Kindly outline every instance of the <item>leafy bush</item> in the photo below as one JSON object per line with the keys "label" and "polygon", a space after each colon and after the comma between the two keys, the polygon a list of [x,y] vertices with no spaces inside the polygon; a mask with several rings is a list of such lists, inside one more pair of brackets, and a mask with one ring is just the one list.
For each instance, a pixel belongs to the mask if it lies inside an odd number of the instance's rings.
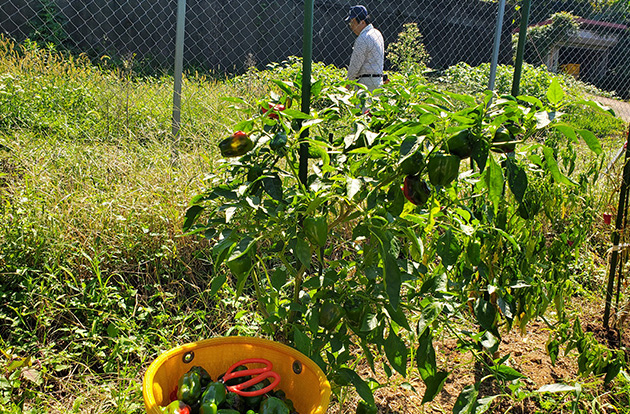
{"label": "leafy bush", "polygon": [[[290,343],[316,361],[338,386],[353,384],[362,398],[373,404],[370,387],[354,370],[355,350],[360,348],[371,369],[383,356],[385,372],[407,376],[411,354],[427,389],[422,402],[433,400],[449,374],[436,363],[433,339],[447,330],[476,355],[492,355],[500,348],[501,328],[523,327],[554,305],[559,320],[565,320],[562,298],[573,290],[570,267],[587,241],[593,215],[586,195],[596,176],[597,168],[576,171],[574,141],[580,136],[596,155],[603,152],[595,135],[559,122],[557,114],[567,102],[558,81],[552,81],[546,93],[547,104],[534,97],[521,97],[527,108],[510,99],[491,99],[490,93],[478,97],[437,91],[412,75],[403,83],[391,81],[362,115],[362,94],[352,94],[341,84],[318,88],[314,100],[328,104],[307,115],[287,107],[287,102],[300,99],[300,83],[275,80],[283,95],[252,105],[241,98],[229,98],[249,116],[233,128],[241,131],[220,143],[228,158],[208,179],[208,189],[193,198],[186,214],[185,230],[210,240],[215,272],[211,285],[211,296],[227,289],[238,297],[251,294],[255,298],[265,334]],[[514,370],[496,358],[489,368],[499,381],[507,381]],[[478,326],[470,332],[456,326],[460,317]],[[350,133],[339,135],[345,123],[352,125]]]}
{"label": "leafy bush", "polygon": [[403,31],[398,34],[397,41],[389,44],[387,47],[386,56],[391,63],[393,68],[404,74],[413,73],[422,73],[426,68],[430,60],[430,56],[426,50],[422,41],[422,34],[420,33],[416,23],[407,23],[403,25]]}
{"label": "leafy bush", "polygon": [[[519,90],[522,95],[534,96],[542,100],[546,99],[546,92],[553,80],[557,80],[561,86],[567,93],[567,100],[574,96],[579,100],[586,94],[594,94],[609,97],[613,96],[609,93],[601,90],[589,84],[580,81],[569,75],[551,73],[543,67],[538,67],[525,63],[523,67],[523,71]],[[435,80],[445,88],[470,94],[482,93],[487,90],[491,64],[487,63],[474,67],[462,62],[443,70]],[[498,65],[496,74],[495,89],[499,95],[509,95],[511,91],[514,69],[511,65]]]}

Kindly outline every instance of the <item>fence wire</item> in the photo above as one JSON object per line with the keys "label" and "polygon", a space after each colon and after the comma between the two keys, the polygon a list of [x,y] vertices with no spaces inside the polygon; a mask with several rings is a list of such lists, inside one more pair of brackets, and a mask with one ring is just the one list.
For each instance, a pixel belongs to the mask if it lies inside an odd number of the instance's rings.
{"label": "fence wire", "polygon": [[[54,45],[55,48],[83,54],[99,64],[106,62],[128,74],[139,75],[172,72],[175,41],[178,2],[174,0],[0,0],[0,32],[20,43],[29,39],[41,45]],[[616,105],[617,114],[630,123],[630,111],[622,101],[630,98],[630,17],[628,1],[595,2],[583,0],[532,0],[524,62],[556,72],[565,72],[606,92],[610,100],[602,100]],[[215,75],[227,75],[241,73],[254,66],[260,68],[302,53],[304,2],[296,0],[187,0],[184,52],[184,70]],[[409,0],[405,1],[365,0],[373,23],[383,33],[386,45],[395,42],[405,23],[416,23],[423,37],[423,44],[430,57],[429,68],[438,71],[463,62],[473,67],[491,62],[499,4],[498,0]],[[351,54],[354,37],[344,20],[351,2],[347,0],[314,0],[313,60],[339,67],[347,66]],[[507,1],[502,27],[498,64],[513,65],[522,8],[520,2]],[[172,102],[167,92],[142,97],[147,105],[155,105],[167,113]],[[128,82],[127,88],[137,87],[133,82]],[[386,69],[392,68],[386,60]]]}

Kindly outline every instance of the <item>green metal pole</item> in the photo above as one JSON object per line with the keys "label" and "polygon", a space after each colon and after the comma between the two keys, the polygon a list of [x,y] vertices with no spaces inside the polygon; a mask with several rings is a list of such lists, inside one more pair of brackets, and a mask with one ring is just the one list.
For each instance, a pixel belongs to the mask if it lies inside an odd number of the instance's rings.
{"label": "green metal pole", "polygon": [[523,59],[526,42],[528,24],[531,4],[531,0],[523,0],[521,23],[520,25],[518,42],[517,47],[517,52],[514,70],[514,74],[511,95],[516,97],[519,93],[520,81],[522,71]]}
{"label": "green metal pole", "polygon": [[[314,0],[305,0],[304,9],[303,55],[302,84],[301,111],[306,114],[310,114],[311,86],[313,33],[313,24]],[[302,183],[306,185],[308,172],[308,143],[305,142],[300,145],[299,152],[299,178]],[[308,130],[302,132],[300,139],[308,137]]]}
{"label": "green metal pole", "polygon": [[603,322],[604,328],[609,329],[609,320],[611,312],[612,302],[614,287],[615,271],[618,263],[620,234],[623,228],[626,200],[628,193],[628,187],[630,184],[630,142],[630,127],[628,132],[625,158],[623,172],[623,179],[621,184],[617,214],[615,224],[615,230],[612,236],[612,241],[613,249],[611,255],[609,271],[609,275],[605,299],[605,308],[603,318]]}

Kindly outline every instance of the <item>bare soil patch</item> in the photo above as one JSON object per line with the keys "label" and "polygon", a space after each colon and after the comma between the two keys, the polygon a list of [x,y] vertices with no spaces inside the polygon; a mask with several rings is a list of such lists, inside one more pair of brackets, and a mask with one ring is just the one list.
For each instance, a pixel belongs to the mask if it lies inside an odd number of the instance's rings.
{"label": "bare soil patch", "polygon": [[[380,384],[388,383],[392,384],[374,391],[379,414],[451,413],[458,396],[463,388],[476,382],[486,374],[470,353],[457,349],[457,341],[451,337],[434,341],[438,365],[450,372],[442,390],[433,401],[422,405],[422,399],[425,387],[415,368],[406,380],[399,376],[388,378],[376,362],[377,371],[375,377],[366,364],[357,370],[365,377],[374,377]],[[506,363],[526,376],[522,381],[526,391],[534,391],[545,385],[560,383],[570,385],[588,383],[589,392],[602,396],[596,411],[578,411],[582,412],[619,412],[609,400],[609,389],[604,388],[601,378],[580,378],[578,374],[577,355],[575,350],[564,356],[562,350],[554,365],[546,350],[550,329],[544,321],[538,320],[529,323],[524,334],[515,329],[503,335],[499,351],[500,356],[510,355]],[[614,348],[630,349],[630,335],[626,331],[620,338],[616,330],[604,330],[602,321],[603,303],[600,299],[581,298],[573,298],[572,307],[580,313],[578,317],[584,332],[592,332],[599,343]],[[558,413],[569,412],[562,402],[562,396],[555,395],[555,399],[561,401],[555,406],[540,408],[540,401],[535,398],[526,398],[520,401],[506,396],[495,399],[489,413]],[[341,403],[333,397],[328,413],[353,414],[359,398],[353,391]],[[500,394],[510,390],[501,390],[496,381],[486,381],[480,385],[480,397]],[[572,401],[574,395],[567,395],[567,400]]]}

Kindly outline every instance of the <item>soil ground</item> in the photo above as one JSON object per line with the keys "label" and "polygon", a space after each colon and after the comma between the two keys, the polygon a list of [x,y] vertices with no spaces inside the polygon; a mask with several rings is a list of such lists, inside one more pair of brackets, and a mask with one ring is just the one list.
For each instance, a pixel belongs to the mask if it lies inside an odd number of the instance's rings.
{"label": "soil ground", "polygon": [[[560,383],[570,385],[580,383],[585,388],[584,399],[591,399],[580,404],[593,409],[579,409],[579,413],[616,413],[621,412],[613,406],[600,378],[582,378],[578,375],[577,356],[576,350],[567,355],[562,352],[553,365],[545,347],[549,339],[549,328],[541,319],[529,323],[524,334],[515,329],[503,336],[499,351],[500,356],[511,355],[506,363],[526,376],[522,381],[526,392],[534,391],[545,385]],[[374,392],[379,414],[453,413],[453,407],[462,389],[478,381],[482,375],[471,354],[456,349],[456,339],[446,339],[434,341],[438,365],[451,372],[442,390],[433,401],[422,405],[422,399],[425,387],[415,368],[406,380],[400,377],[389,378],[390,385],[379,389]],[[575,398],[572,392],[563,396],[558,394],[546,399],[538,395],[520,400],[504,395],[494,400],[488,413],[557,413],[572,412],[569,408]],[[584,332],[591,332],[600,344],[616,349],[619,339],[616,331],[603,329],[603,301],[598,298],[580,298],[573,299],[572,307],[576,309]],[[327,413],[353,414],[359,398],[352,392],[344,397],[342,404],[334,397]],[[502,393],[497,384],[486,381],[481,385],[479,398]],[[373,377],[381,384],[388,383],[388,379],[384,372],[377,369],[376,376],[365,366],[359,369],[364,377]],[[630,333],[626,332],[621,336],[621,348],[630,349]],[[602,400],[592,403],[593,396],[597,396]]]}

